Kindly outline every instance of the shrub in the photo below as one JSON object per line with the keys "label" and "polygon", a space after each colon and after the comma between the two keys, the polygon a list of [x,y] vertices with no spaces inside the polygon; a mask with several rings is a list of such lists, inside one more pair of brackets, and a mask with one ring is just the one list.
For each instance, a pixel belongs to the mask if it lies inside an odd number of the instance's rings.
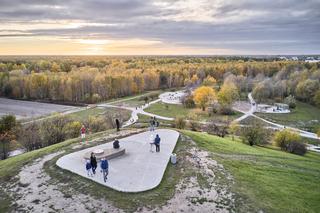
{"label": "shrub", "polygon": [[63,116],[58,116],[60,117],[53,118],[53,119],[48,121],[44,121],[41,123],[40,132],[41,137],[43,142],[43,146],[47,146],[61,142],[65,140],[66,139],[66,135],[64,129],[65,125],[70,122],[70,119],[67,118]]}
{"label": "shrub", "polygon": [[197,131],[199,127],[198,123],[196,121],[192,120],[191,119],[188,123],[189,127],[192,131]]}
{"label": "shrub", "polygon": [[295,96],[290,95],[286,97],[284,101],[287,105],[288,103],[288,105],[290,109],[294,109],[296,106],[296,101],[294,97]]}
{"label": "shrub", "polygon": [[21,128],[20,136],[19,137],[19,141],[24,148],[28,151],[35,150],[40,148],[43,146],[42,143],[39,130],[40,130],[39,125],[38,125],[34,122],[32,122],[32,123]]}
{"label": "shrub", "polygon": [[251,146],[256,145],[265,144],[267,143],[269,139],[270,131],[266,129],[264,129],[262,125],[260,123],[256,122],[252,122],[248,125],[246,126],[241,129],[241,135],[243,142],[247,143]]}
{"label": "shrub", "polygon": [[280,131],[275,133],[273,140],[275,145],[281,148],[281,150],[287,151],[288,147],[291,142],[297,142],[301,141],[301,137],[298,134],[287,129]]}
{"label": "shrub", "polygon": [[179,129],[184,129],[186,125],[186,122],[184,118],[182,117],[177,117],[175,120],[175,127]]}
{"label": "shrub", "polygon": [[305,154],[307,150],[306,149],[305,144],[302,143],[300,135],[287,129],[281,131],[276,133],[274,136],[274,144],[279,147],[283,150],[294,154],[303,155]]}
{"label": "shrub", "polygon": [[97,132],[102,131],[106,129],[107,129],[107,125],[105,120],[102,118],[98,117],[90,116],[88,120],[88,125],[89,129],[93,132]]}
{"label": "shrub", "polygon": [[191,95],[187,95],[189,96],[185,96],[182,100],[182,104],[183,102],[184,107],[189,108],[193,108],[195,107],[195,103],[193,99],[193,96]]}
{"label": "shrub", "polygon": [[74,138],[79,136],[80,134],[80,130],[82,126],[83,125],[79,122],[77,121],[73,121],[65,125],[64,130],[66,134],[66,137],[69,138]]}
{"label": "shrub", "polygon": [[305,144],[304,144],[300,142],[292,141],[294,142],[290,142],[288,145],[287,151],[294,154],[300,155],[304,155],[307,151]]}
{"label": "shrub", "polygon": [[224,137],[227,133],[228,128],[229,124],[228,122],[220,121],[216,122],[220,124],[217,124],[213,121],[211,121],[207,126],[206,131],[210,134],[216,135],[220,137]]}

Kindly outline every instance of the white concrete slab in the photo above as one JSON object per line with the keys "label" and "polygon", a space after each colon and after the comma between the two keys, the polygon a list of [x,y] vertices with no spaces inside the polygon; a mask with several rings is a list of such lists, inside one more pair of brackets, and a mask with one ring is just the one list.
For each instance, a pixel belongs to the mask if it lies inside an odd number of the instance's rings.
{"label": "white concrete slab", "polygon": [[[148,131],[121,139],[120,140],[120,146],[126,148],[126,154],[122,156],[109,160],[109,174],[106,183],[103,181],[103,177],[100,171],[100,163],[98,163],[98,167],[96,175],[93,177],[88,177],[85,168],[85,161],[83,157],[84,153],[97,149],[112,148],[112,143],[108,143],[86,149],[66,155],[61,158],[55,163],[60,167],[87,178],[118,191],[129,192],[140,192],[152,189],[156,187],[160,184],[166,168],[179,136],[177,131],[165,129],[160,129],[153,132]],[[159,153],[154,152],[150,152],[150,140],[155,137],[156,133],[160,135],[161,140]],[[152,148],[155,152],[155,147]]]}

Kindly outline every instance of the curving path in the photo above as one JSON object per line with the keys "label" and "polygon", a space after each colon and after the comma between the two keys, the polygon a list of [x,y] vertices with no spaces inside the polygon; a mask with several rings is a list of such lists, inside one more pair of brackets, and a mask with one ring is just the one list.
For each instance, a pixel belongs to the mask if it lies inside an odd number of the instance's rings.
{"label": "curving path", "polygon": [[291,127],[286,126],[276,123],[269,121],[258,116],[253,113],[255,112],[257,107],[256,103],[253,98],[251,93],[249,93],[248,96],[249,101],[251,106],[250,110],[245,112],[244,111],[240,111],[245,114],[244,115],[234,120],[238,122],[250,116],[252,116],[265,122],[269,124],[275,126],[271,128],[280,130],[285,129],[289,129],[296,132],[300,134],[300,136],[313,139],[320,139],[315,133],[310,132],[306,131]]}

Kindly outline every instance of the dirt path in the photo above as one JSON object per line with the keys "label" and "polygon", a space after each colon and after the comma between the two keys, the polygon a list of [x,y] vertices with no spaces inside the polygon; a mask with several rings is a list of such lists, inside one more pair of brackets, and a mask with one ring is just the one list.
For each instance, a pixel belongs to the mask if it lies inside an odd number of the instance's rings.
{"label": "dirt path", "polygon": [[84,194],[74,194],[71,196],[65,196],[59,189],[59,187],[63,187],[63,182],[56,185],[49,184],[50,176],[46,174],[43,167],[46,162],[64,152],[55,152],[57,153],[50,154],[33,162],[33,164],[23,167],[18,176],[20,181],[11,190],[15,198],[16,207],[12,212],[79,212],[83,213],[88,212],[95,212],[103,210],[102,209],[108,212],[122,212],[122,211],[112,206],[104,200],[96,199]]}
{"label": "dirt path", "polygon": [[[163,212],[167,213],[186,212],[197,212],[201,213],[208,212],[229,212],[234,210],[234,196],[228,187],[233,183],[233,179],[231,175],[227,173],[223,166],[211,158],[209,152],[203,151],[193,147],[187,151],[190,157],[186,159],[190,167],[197,168],[196,175],[194,175],[182,180],[176,187],[176,192],[173,198],[167,201],[166,205],[155,208],[146,208],[141,209],[141,212]],[[223,176],[223,179],[228,180],[230,185],[219,183],[219,176]],[[190,142],[195,143],[185,136],[181,136]]]}

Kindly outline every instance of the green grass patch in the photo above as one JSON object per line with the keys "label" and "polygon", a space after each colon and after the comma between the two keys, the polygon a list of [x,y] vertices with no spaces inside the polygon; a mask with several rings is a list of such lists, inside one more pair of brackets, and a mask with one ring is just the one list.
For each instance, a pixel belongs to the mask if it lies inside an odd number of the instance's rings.
{"label": "green grass patch", "polygon": [[182,132],[191,137],[200,147],[211,152],[216,160],[223,165],[234,177],[235,183],[232,187],[233,192],[237,195],[237,204],[236,208],[238,212],[252,212],[262,210],[265,212],[318,212],[320,208],[320,155],[311,151],[304,156],[300,156],[283,152],[269,147],[254,146],[252,147],[242,143],[238,140],[234,141],[228,138],[221,138],[206,134],[187,131]]}
{"label": "green grass patch", "polygon": [[186,108],[182,105],[172,104],[167,104],[160,102],[158,102],[145,109],[145,111],[151,113],[162,116],[175,118],[176,117],[183,117],[187,119],[195,119],[198,121],[219,120],[233,120],[241,116],[243,114],[239,112],[237,112],[236,111],[234,115],[227,115],[229,116],[223,115],[215,114],[211,116],[205,111],[202,111],[202,110],[198,108],[190,109]]}

